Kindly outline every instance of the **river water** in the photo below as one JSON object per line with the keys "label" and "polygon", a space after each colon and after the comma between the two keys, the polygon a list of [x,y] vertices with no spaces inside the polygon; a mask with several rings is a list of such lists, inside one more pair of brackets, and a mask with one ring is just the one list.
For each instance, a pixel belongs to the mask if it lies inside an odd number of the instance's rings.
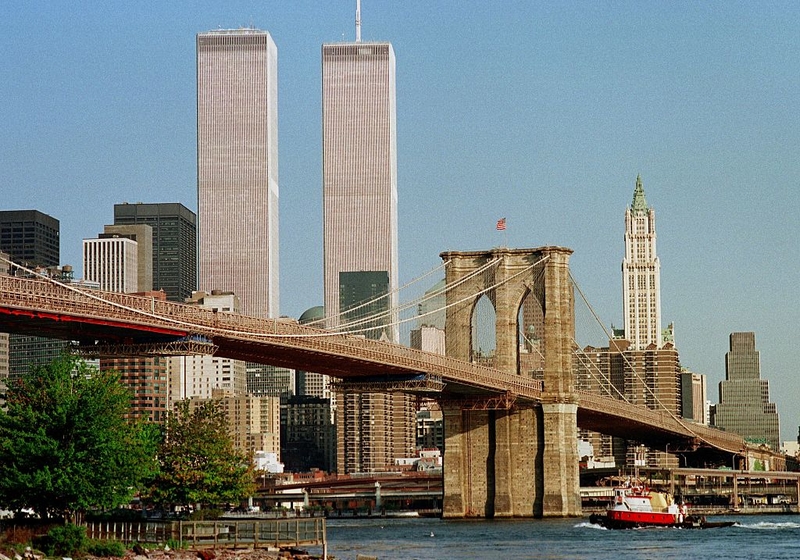
{"label": "river water", "polygon": [[[420,518],[375,518],[327,520],[328,553],[340,560],[354,560],[358,554],[375,556],[380,560],[429,560],[495,559],[504,560],[540,559],[648,559],[703,560],[719,558],[729,559],[800,559],[800,515],[783,515],[779,516],[713,516],[709,520],[734,520],[738,523],[733,527],[701,530],[679,529],[663,529],[607,530],[588,523],[588,519],[574,519],[463,521]],[[322,549],[311,547],[308,552],[320,554]]]}

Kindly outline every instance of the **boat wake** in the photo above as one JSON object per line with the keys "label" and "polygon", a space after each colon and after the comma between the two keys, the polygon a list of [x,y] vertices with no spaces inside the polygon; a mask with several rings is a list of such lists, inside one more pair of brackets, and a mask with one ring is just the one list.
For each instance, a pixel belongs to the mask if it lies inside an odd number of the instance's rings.
{"label": "boat wake", "polygon": [[800,523],[796,522],[769,522],[743,523],[737,522],[735,526],[736,527],[759,530],[775,530],[796,529],[800,528]]}
{"label": "boat wake", "polygon": [[600,525],[588,522],[582,522],[575,525],[575,528],[587,528],[606,531],[608,529]]}

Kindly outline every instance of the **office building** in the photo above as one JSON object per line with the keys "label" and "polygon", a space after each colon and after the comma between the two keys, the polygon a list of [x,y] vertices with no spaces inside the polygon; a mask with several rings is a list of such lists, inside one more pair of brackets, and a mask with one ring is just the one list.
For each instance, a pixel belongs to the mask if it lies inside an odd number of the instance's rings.
{"label": "office building", "polygon": [[114,236],[83,240],[83,266],[84,278],[87,282],[98,282],[101,290],[126,293],[140,292],[138,282],[139,275],[138,266],[138,245],[136,241],[127,237],[119,237]]}
{"label": "office building", "polygon": [[190,297],[193,291],[197,290],[197,230],[195,213],[179,203],[132,203],[114,204],[114,226],[149,225],[152,231],[152,290],[164,290],[169,301],[181,302]]}
{"label": "office building", "polygon": [[296,387],[295,370],[288,368],[266,364],[251,363],[249,361],[246,365],[247,393],[259,396],[272,396],[280,398],[281,402],[286,402],[286,400],[295,394]]}
{"label": "office building", "polygon": [[445,336],[445,331],[436,327],[430,326],[424,326],[410,331],[410,347],[432,353],[446,355]]}
{"label": "office building", "polygon": [[240,298],[242,314],[260,317],[279,317],[278,258],[278,150],[277,49],[269,33],[254,29],[211,31],[197,35],[197,139],[198,175],[199,289],[208,292],[216,290],[233,292]]}
{"label": "office building", "polygon": [[153,291],[153,271],[152,267],[153,237],[153,230],[148,224],[132,224],[130,225],[105,225],[103,233],[98,236],[100,239],[119,238],[125,238],[130,239],[136,242],[137,252],[137,291],[142,292],[148,292]]}
{"label": "office building", "polygon": [[712,422],[716,427],[739,434],[751,443],[768,445],[776,452],[780,447],[779,418],[775,403],[770,402],[768,381],[760,378],[760,355],[755,346],[755,334],[751,332],[736,332],[730,334],[729,349],[725,357],[725,379],[719,383],[719,403],[712,408]]}
{"label": "office building", "polygon": [[0,251],[7,253],[12,261],[32,268],[38,266],[46,267],[60,265],[60,224],[58,220],[37,210],[20,210],[16,211],[0,211]]}
{"label": "office building", "polygon": [[398,283],[397,246],[397,196],[395,58],[391,43],[342,43],[322,45],[322,54],[324,260],[324,308],[338,325],[337,315],[342,311],[340,299],[340,278],[343,273],[384,273],[388,279],[386,310],[395,308]]}
{"label": "office building", "polygon": [[[322,45],[323,202],[324,258],[324,306],[330,328],[340,326],[370,338],[399,342],[395,314],[398,283],[397,232],[397,160],[396,137],[395,60],[392,44],[386,43],[361,43],[359,22],[356,42]],[[336,395],[337,470],[340,474],[380,470],[390,467],[396,458],[413,456],[415,437],[415,407],[411,397],[399,394],[360,393],[343,392]]]}
{"label": "office building", "polygon": [[416,445],[417,449],[437,449],[443,453],[445,440],[444,435],[444,424],[443,413],[438,405],[434,402],[424,409],[419,410],[416,415]]}
{"label": "office building", "polygon": [[330,399],[306,395],[290,396],[281,406],[281,441],[282,457],[287,470],[295,472],[306,472],[315,468],[329,473],[336,470],[336,430],[334,425]]}
{"label": "office building", "polygon": [[683,367],[680,374],[681,382],[682,405],[683,417],[704,425],[708,425],[707,392],[707,384],[705,375],[692,372]]}
{"label": "office building", "polygon": [[625,212],[625,256],[622,264],[623,286],[623,298],[624,338],[631,342],[632,350],[643,350],[653,344],[659,349],[662,344],[660,290],[660,262],[656,253],[655,211],[647,205],[641,179],[637,176],[632,205]]}

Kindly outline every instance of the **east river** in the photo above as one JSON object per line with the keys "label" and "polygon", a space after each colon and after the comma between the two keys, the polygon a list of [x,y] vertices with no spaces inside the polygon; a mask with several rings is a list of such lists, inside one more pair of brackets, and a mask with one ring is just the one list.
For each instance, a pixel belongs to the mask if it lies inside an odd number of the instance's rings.
{"label": "east river", "polygon": [[[327,524],[328,552],[338,560],[354,560],[358,554],[376,557],[380,560],[429,560],[496,559],[500,560],[543,559],[702,559],[796,559],[800,557],[800,516],[796,515],[765,516],[712,516],[709,520],[734,520],[738,523],[732,527],[702,530],[666,529],[606,530],[590,524],[587,519],[464,521],[418,518],[373,518],[329,520]],[[322,549],[311,547],[308,551],[319,555]]]}

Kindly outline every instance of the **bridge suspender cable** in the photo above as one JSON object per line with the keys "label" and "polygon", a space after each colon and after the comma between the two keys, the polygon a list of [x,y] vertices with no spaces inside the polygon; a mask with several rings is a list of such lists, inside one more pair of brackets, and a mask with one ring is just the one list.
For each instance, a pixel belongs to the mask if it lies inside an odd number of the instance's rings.
{"label": "bridge suspender cable", "polygon": [[[347,309],[346,312],[351,313],[361,308],[366,307],[384,299],[388,298],[392,295],[397,294],[445,267],[451,262],[447,261],[420,276],[410,281],[404,285],[391,291],[364,302],[354,307]],[[317,326],[320,328],[326,328],[330,321],[334,319],[339,319],[345,312],[327,315],[320,319],[307,323],[306,326]],[[375,316],[380,316],[380,313]],[[384,315],[386,312],[382,312]]]}
{"label": "bridge suspender cable", "polygon": [[[385,310],[369,316],[359,318],[349,322],[332,326],[332,330],[354,334],[366,332],[372,330],[394,326],[418,319],[424,315],[426,316],[441,310],[436,308],[432,313],[428,313],[405,320],[396,320],[389,323],[363,329],[356,329],[357,326],[373,323],[377,320],[389,316],[396,316],[399,312],[416,307],[420,304],[442,295],[499,263],[501,259],[493,259],[478,269],[472,272],[451,285],[431,293],[426,293],[422,297],[410,301],[391,309]],[[353,308],[348,309],[340,314],[350,313],[385,297],[380,295],[379,297]],[[447,261],[446,266],[451,261]]]}
{"label": "bridge suspender cable", "polygon": [[[692,429],[691,424],[678,416],[666,407],[631,362],[625,352],[620,353],[627,366],[640,381],[645,389],[653,398],[660,408],[695,437],[700,440],[710,444],[707,440],[698,434]],[[572,283],[594,318],[601,327],[610,340],[614,339],[602,322],[571,273],[570,271],[569,276]],[[627,398],[613,385],[607,377],[605,381],[610,387],[614,387],[615,391],[627,402],[629,402]]]}
{"label": "bridge suspender cable", "polygon": [[[540,265],[550,257],[545,255],[542,259],[511,276],[499,282],[485,288],[473,294],[468,295],[443,307],[421,314],[394,322],[389,324],[363,328],[359,330],[345,330],[341,325],[338,330],[325,332],[325,335],[352,334],[362,334],[373,330],[377,330],[410,322],[431,315],[472,300],[500,286]],[[357,321],[356,323],[363,323],[385,315],[386,314],[379,314],[375,316]],[[301,337],[306,335],[266,335],[273,338],[289,337]],[[481,268],[481,271],[486,269],[488,265],[497,264],[494,259]],[[453,284],[452,288],[467,280],[465,278]],[[449,290],[448,289],[436,292],[436,296]],[[325,336],[323,335],[307,335],[309,336]],[[469,277],[475,276],[473,272]]]}

